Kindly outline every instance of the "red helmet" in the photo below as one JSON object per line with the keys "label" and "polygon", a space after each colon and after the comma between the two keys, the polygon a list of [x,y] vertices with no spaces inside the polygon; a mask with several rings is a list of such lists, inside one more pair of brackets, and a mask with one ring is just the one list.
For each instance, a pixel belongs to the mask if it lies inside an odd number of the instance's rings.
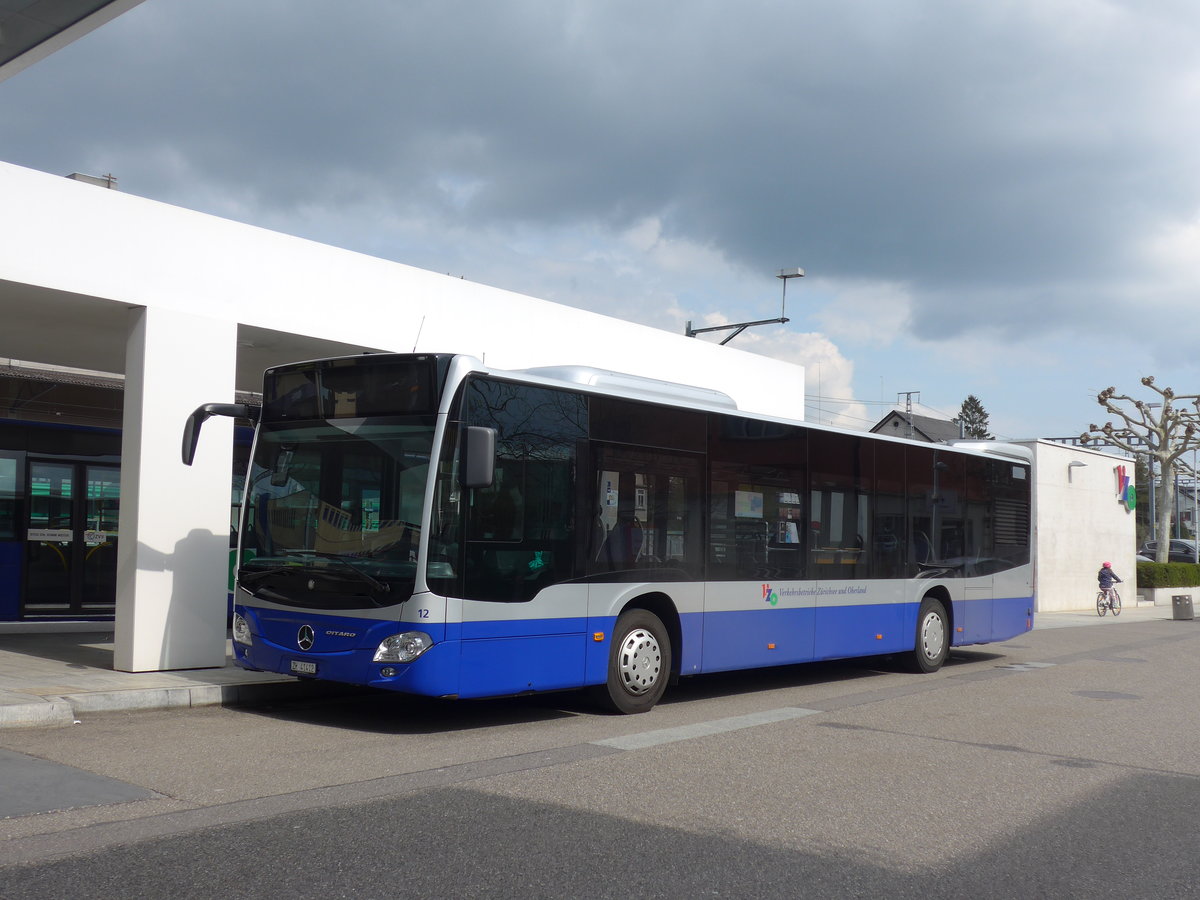
{"label": "red helmet", "polygon": [[1102,568],[1107,568],[1111,567],[1111,563],[1106,561],[1102,563]]}

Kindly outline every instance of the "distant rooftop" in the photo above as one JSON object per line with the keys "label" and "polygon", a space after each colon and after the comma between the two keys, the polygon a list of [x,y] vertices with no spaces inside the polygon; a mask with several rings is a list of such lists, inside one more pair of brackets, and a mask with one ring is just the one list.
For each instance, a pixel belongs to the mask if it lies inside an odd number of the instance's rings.
{"label": "distant rooftop", "polygon": [[950,420],[905,413],[898,410],[893,410],[869,430],[874,433],[934,443],[945,443],[962,439],[959,425]]}

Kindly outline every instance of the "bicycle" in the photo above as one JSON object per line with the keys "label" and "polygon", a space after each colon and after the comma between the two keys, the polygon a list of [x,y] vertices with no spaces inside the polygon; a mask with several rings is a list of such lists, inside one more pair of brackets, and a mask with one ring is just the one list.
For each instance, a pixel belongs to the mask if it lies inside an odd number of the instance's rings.
{"label": "bicycle", "polygon": [[1098,615],[1103,617],[1110,609],[1114,616],[1119,616],[1121,611],[1121,599],[1115,587],[1106,590],[1102,589],[1098,592],[1096,600],[1096,606]]}

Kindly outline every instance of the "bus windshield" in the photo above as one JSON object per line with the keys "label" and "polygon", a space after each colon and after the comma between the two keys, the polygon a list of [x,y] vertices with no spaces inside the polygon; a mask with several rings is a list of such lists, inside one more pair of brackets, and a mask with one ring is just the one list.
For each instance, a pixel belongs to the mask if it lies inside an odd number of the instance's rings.
{"label": "bus windshield", "polygon": [[385,419],[342,418],[261,427],[247,483],[239,584],[254,596],[282,605],[345,609],[390,606],[406,601],[414,589],[421,516],[433,436],[433,420],[389,417]]}

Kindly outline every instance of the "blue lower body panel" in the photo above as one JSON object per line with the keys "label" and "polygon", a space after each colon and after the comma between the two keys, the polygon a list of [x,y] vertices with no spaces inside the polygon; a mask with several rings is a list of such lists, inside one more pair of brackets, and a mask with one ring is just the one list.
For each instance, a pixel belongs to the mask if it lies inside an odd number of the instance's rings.
{"label": "blue lower body panel", "polygon": [[[249,621],[254,645],[234,644],[236,662],[245,668],[381,688],[426,696],[478,698],[577,688],[606,681],[615,617],[535,620],[504,620],[430,625],[240,607],[236,610]],[[674,648],[682,675],[911,651],[914,646],[918,602],[733,611],[685,614],[680,617],[681,645]],[[1033,597],[968,600],[953,604],[954,645],[1006,640],[1031,630]],[[381,641],[394,634],[419,630],[428,634],[434,645],[412,663],[376,663],[372,659]],[[300,629],[311,629],[312,646],[302,650]]]}
{"label": "blue lower body panel", "polygon": [[[235,611],[245,617],[250,626],[253,642],[250,647],[234,642],[235,662],[245,668],[309,678],[376,687],[429,696],[455,696],[458,692],[460,665],[458,641],[444,641],[446,626],[421,627],[434,641],[433,647],[411,664],[373,662],[375,651],[385,638],[406,631],[419,630],[410,624],[290,611],[267,610],[238,606]],[[313,642],[308,649],[301,649],[299,632],[302,627],[312,628]],[[383,669],[389,666],[396,671],[392,676],[382,675]]]}
{"label": "blue lower body panel", "polygon": [[990,641],[1004,641],[1032,630],[1034,614],[1034,597],[1018,597],[1016,598],[998,598],[992,601],[992,627]]}
{"label": "blue lower body panel", "polygon": [[704,619],[703,672],[713,672],[890,653],[912,649],[915,634],[916,604],[871,604],[809,608],[706,613]]}
{"label": "blue lower body panel", "polygon": [[466,641],[461,642],[461,675],[459,696],[464,698],[509,695],[536,691],[578,688],[584,685],[585,655],[584,634],[548,635]]}
{"label": "blue lower body panel", "polygon": [[[536,621],[473,622],[460,625],[423,625],[286,611],[237,607],[250,625],[254,645],[234,644],[236,663],[242,667],[437,697],[486,697],[582,687],[585,682],[585,619],[555,620],[542,629]],[[373,662],[375,651],[385,638],[408,630],[428,633],[435,644],[411,663]],[[300,628],[312,628],[313,646],[300,649]]]}
{"label": "blue lower body panel", "polygon": [[893,604],[834,606],[818,608],[814,659],[824,660],[900,652],[913,649],[915,640],[915,626],[918,608],[916,603],[897,603]]}
{"label": "blue lower body panel", "polygon": [[989,596],[972,598],[953,603],[954,633],[953,645],[959,646],[986,642],[992,640],[993,599]]}
{"label": "blue lower body panel", "polygon": [[464,698],[512,695],[537,691],[579,688],[585,683],[588,620],[584,618],[493,620],[463,622],[461,628],[461,672],[459,696]]}
{"label": "blue lower body panel", "polygon": [[795,609],[763,610],[705,613],[703,626],[704,640],[702,672],[714,672],[806,662],[813,659],[815,611],[811,608]]}

